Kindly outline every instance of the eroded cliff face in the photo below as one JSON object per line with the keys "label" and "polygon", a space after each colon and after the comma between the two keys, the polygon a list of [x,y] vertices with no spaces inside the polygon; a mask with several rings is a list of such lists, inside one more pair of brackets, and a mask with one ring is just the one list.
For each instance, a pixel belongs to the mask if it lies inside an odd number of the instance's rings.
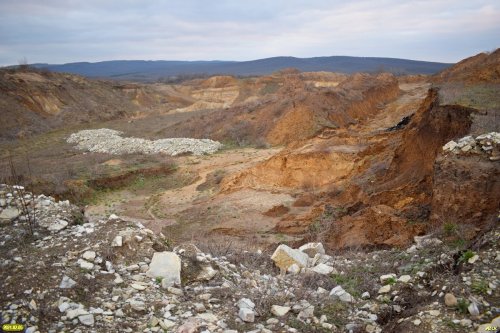
{"label": "eroded cliff face", "polygon": [[[295,142],[275,156],[253,167],[227,177],[222,182],[221,193],[229,193],[247,188],[268,191],[282,191],[296,193],[314,193],[306,205],[307,209],[284,211],[275,227],[276,231],[295,235],[309,234],[311,227],[329,230],[321,233],[330,248],[343,248],[357,246],[405,246],[412,242],[413,237],[437,228],[443,223],[439,218],[451,208],[450,218],[457,223],[468,223],[475,219],[478,226],[498,210],[498,183],[490,180],[498,175],[498,163],[490,160],[479,163],[460,161],[456,163],[442,159],[442,148],[449,140],[466,135],[470,130],[477,110],[457,105],[439,105],[439,91],[431,88],[416,110],[401,108],[410,120],[394,130],[374,130],[374,123],[386,124],[384,117],[389,117],[390,106],[381,107],[374,115],[357,110],[371,110],[380,100],[392,95],[386,91],[379,92],[383,98],[379,99],[375,97],[346,108],[347,112],[354,110],[351,115],[358,113],[354,124],[346,125],[342,128],[324,130],[314,138]],[[327,223],[315,227],[319,220],[324,220],[326,206],[341,208],[347,212],[336,216]],[[455,194],[460,188],[475,195],[467,199],[467,193]],[[406,97],[400,96],[399,102]]]}
{"label": "eroded cliff face", "polygon": [[460,154],[444,153],[437,158],[434,167],[431,209],[430,220],[439,225],[447,223],[457,223],[469,226],[469,237],[473,236],[479,231],[496,223],[500,206],[500,163],[489,159],[488,155],[481,153],[461,153]]}
{"label": "eroded cliff face", "polygon": [[107,82],[95,81],[90,81],[74,75],[57,74],[40,71],[15,71],[1,70],[0,75],[0,108],[2,112],[2,121],[0,125],[2,139],[13,139],[39,133],[62,126],[100,120],[107,120],[130,115],[139,110],[137,106],[118,88]]}

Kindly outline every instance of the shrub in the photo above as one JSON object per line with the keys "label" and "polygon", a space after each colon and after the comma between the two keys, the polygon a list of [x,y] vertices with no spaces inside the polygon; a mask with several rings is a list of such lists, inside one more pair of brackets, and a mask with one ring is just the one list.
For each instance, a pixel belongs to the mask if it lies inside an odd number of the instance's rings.
{"label": "shrub", "polygon": [[471,250],[466,250],[466,251],[462,253],[461,257],[459,258],[459,262],[466,262],[473,257],[474,257],[475,254],[476,253]]}
{"label": "shrub", "polygon": [[457,303],[456,310],[461,313],[463,314],[467,314],[468,313],[468,309],[469,303],[466,299],[460,298]]}
{"label": "shrub", "polygon": [[450,236],[457,233],[458,228],[456,224],[451,222],[448,222],[443,225],[443,230],[445,235]]}
{"label": "shrub", "polygon": [[477,280],[472,283],[471,287],[473,291],[479,294],[486,294],[489,288],[489,287],[488,283],[484,280]]}

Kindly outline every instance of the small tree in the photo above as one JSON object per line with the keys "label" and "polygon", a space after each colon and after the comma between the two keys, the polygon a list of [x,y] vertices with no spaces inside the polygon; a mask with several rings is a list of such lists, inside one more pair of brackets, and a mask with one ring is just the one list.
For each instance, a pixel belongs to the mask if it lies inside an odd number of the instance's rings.
{"label": "small tree", "polygon": [[24,71],[28,70],[30,66],[29,65],[28,61],[26,57],[21,58],[23,59],[18,60],[18,64],[19,64],[18,68],[23,71]]}
{"label": "small tree", "polygon": [[[36,208],[34,194],[27,191],[24,187],[17,184],[22,177],[22,176],[18,174],[17,169],[13,161],[11,154],[9,153],[8,157],[11,176],[7,184],[11,186],[12,190],[18,194],[13,198],[17,198],[20,204],[18,208],[26,219],[26,229],[31,236],[33,236],[35,228],[37,224],[36,213]],[[28,171],[29,176],[29,180],[31,180],[31,170],[29,158],[26,155],[26,164]]]}

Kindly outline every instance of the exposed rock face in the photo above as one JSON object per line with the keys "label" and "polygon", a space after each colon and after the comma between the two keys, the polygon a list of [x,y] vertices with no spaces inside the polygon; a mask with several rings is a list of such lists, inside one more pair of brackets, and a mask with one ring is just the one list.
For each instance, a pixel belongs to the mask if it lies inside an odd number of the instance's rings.
{"label": "exposed rock face", "polygon": [[[491,158],[497,156],[500,138],[496,132],[474,138],[469,136],[467,140],[462,140],[454,147],[448,143],[444,154],[438,157],[434,166],[431,219],[436,222],[441,223],[448,221],[455,221],[461,224],[471,224],[478,228],[494,222],[498,213],[498,202],[500,202],[500,164]],[[474,147],[464,152],[463,147]],[[473,233],[464,236],[472,237]],[[471,232],[475,228],[469,228]]]}
{"label": "exposed rock face", "polygon": [[410,244],[413,239],[413,235],[423,231],[422,226],[414,225],[409,225],[405,219],[397,216],[396,210],[388,206],[383,205],[379,205],[364,209],[352,216],[345,216],[336,226],[337,230],[331,234],[331,240],[328,245],[335,248],[351,247],[361,245],[379,245],[402,246]]}
{"label": "exposed rock face", "polygon": [[76,75],[53,73],[34,70],[18,71],[0,70],[0,108],[10,111],[4,113],[0,127],[0,139],[12,139],[45,132],[51,129],[58,128],[63,124],[67,126],[71,124],[86,123],[90,121],[115,119],[120,116],[130,115],[140,110],[140,107],[129,98],[119,85],[110,84],[106,82],[86,79]]}

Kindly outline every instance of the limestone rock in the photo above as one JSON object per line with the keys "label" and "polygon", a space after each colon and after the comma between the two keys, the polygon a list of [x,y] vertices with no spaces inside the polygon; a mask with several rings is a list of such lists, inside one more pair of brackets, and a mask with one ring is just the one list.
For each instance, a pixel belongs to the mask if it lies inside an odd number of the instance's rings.
{"label": "limestone rock", "polygon": [[76,282],[74,280],[67,276],[63,276],[63,278],[59,286],[59,288],[64,289],[69,289],[75,286],[76,284]]}
{"label": "limestone rock", "polygon": [[411,281],[411,276],[409,275],[403,275],[397,280],[404,283],[407,283]]}
{"label": "limestone rock", "polygon": [[93,261],[96,257],[96,255],[95,251],[87,251],[83,253],[82,258],[88,261]]}
{"label": "limestone rock", "polygon": [[275,263],[281,270],[286,271],[288,267],[294,264],[298,265],[301,268],[307,267],[309,256],[305,253],[301,251],[293,249],[286,245],[282,244],[275,250],[271,258]]}
{"label": "limestone rock", "polygon": [[336,286],[331,290],[330,295],[331,296],[342,301],[342,302],[353,303],[355,302],[355,299],[347,292],[341,287],[343,286]]}
{"label": "limestone rock", "polygon": [[117,236],[113,239],[113,240],[111,244],[112,247],[121,247],[123,244],[123,237],[119,235]]}
{"label": "limestone rock", "polygon": [[468,310],[471,315],[471,316],[475,317],[479,316],[479,310],[476,304],[477,303],[471,302],[469,306],[468,305]]}
{"label": "limestone rock", "polygon": [[277,317],[281,317],[285,315],[289,312],[291,308],[286,306],[273,305],[271,308],[271,313]]}
{"label": "limestone rock", "polygon": [[49,225],[47,229],[50,231],[55,232],[61,231],[67,227],[69,223],[66,221],[61,219],[57,219],[57,220],[50,224]]}
{"label": "limestone rock", "polygon": [[240,318],[242,320],[246,322],[254,322],[255,318],[255,314],[253,310],[248,308],[240,308],[238,315]]}
{"label": "limestone rock", "polygon": [[93,326],[94,324],[94,316],[91,314],[86,314],[78,317],[79,321],[84,325],[89,326]]}
{"label": "limestone rock", "polygon": [[395,279],[396,278],[396,274],[388,274],[380,276],[380,279],[381,283],[385,283],[387,281],[391,279]]}
{"label": "limestone rock", "polygon": [[308,243],[301,246],[300,246],[298,250],[303,252],[306,253],[309,257],[314,258],[316,254],[325,254],[325,251],[322,243],[314,242],[316,243]]}
{"label": "limestone rock", "polygon": [[326,275],[330,274],[336,270],[332,267],[322,263],[319,264],[311,269],[314,272],[319,274]]}
{"label": "limestone rock", "polygon": [[391,285],[386,285],[382,287],[381,287],[378,292],[379,294],[383,294],[388,293],[391,291]]}
{"label": "limestone rock", "polygon": [[255,305],[250,299],[246,298],[241,298],[237,303],[238,308],[243,308],[254,309],[255,307]]}
{"label": "limestone rock", "polygon": [[292,265],[288,267],[287,272],[291,274],[299,274],[301,272],[301,268],[296,264],[292,264]]}
{"label": "limestone rock", "polygon": [[81,269],[88,270],[92,270],[94,268],[94,264],[82,259],[79,259],[77,262],[79,265]]}
{"label": "limestone rock", "polygon": [[165,285],[173,286],[174,285],[180,285],[181,281],[180,277],[181,269],[181,261],[179,257],[175,253],[171,252],[155,252],[149,266],[149,270],[146,272],[146,275],[153,278],[162,278],[162,286]]}
{"label": "limestone rock", "polygon": [[18,218],[21,213],[16,207],[9,207],[0,212],[0,221],[13,221]]}
{"label": "limestone rock", "polygon": [[217,273],[217,270],[213,269],[212,266],[208,265],[204,266],[203,266],[200,272],[197,277],[197,280],[201,281],[203,280],[208,281],[212,279]]}

